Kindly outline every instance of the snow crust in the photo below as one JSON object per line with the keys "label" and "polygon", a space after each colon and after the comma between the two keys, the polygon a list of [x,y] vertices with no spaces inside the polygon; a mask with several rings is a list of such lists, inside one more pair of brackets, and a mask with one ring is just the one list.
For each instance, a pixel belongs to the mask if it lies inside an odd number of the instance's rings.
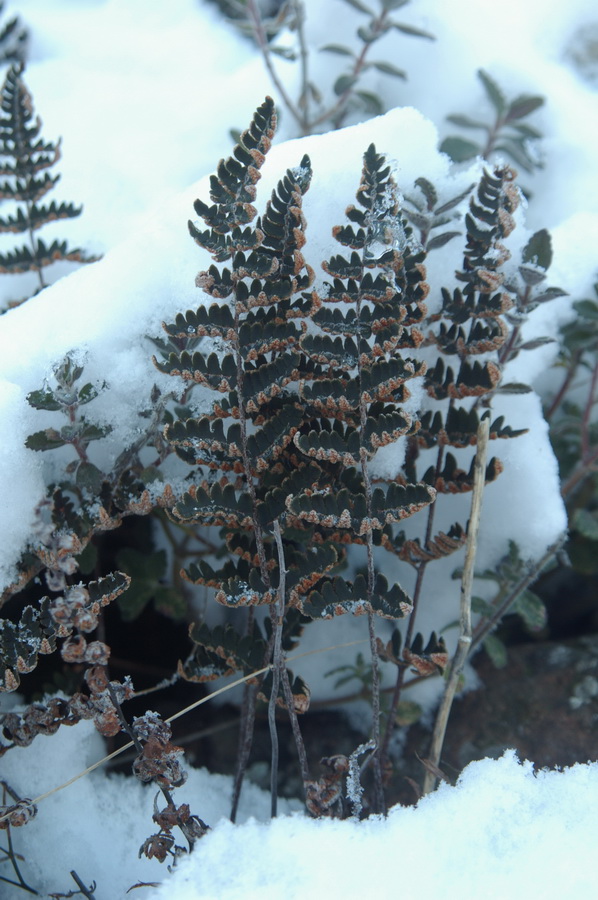
{"label": "snow crust", "polygon": [[[399,882],[408,877],[420,879],[418,894],[426,899],[439,896],[476,900],[482,894],[492,900],[538,896],[558,900],[564,896],[593,896],[596,890],[595,855],[596,810],[598,806],[598,763],[578,764],[563,771],[534,771],[531,762],[520,762],[512,750],[499,759],[471,762],[454,787],[445,784],[413,808],[393,807],[386,820],[375,817],[359,823],[351,820],[314,820],[281,801],[281,817],[268,823],[269,795],[249,783],[244,787],[238,826],[227,821],[232,779],[190,767],[188,781],[173,794],[177,803],[185,802],[212,828],[189,857],[181,859],[171,874],[155,860],[137,859],[138,846],[156,829],[151,820],[155,790],[129,777],[96,771],[39,803],[38,814],[25,828],[12,830],[15,850],[24,856],[21,866],[33,888],[66,892],[74,887],[68,873],[73,868],[86,885],[96,880],[95,900],[120,900],[134,883],[164,883],[159,887],[136,888],[133,895],[149,900],[297,900],[306,896],[356,899],[373,893],[385,899],[396,896]],[[27,750],[10,751],[3,759],[2,776],[23,796],[34,796],[58,786],[103,756],[102,742],[90,723],[84,722],[48,737],[38,737]],[[3,886],[3,898],[17,900],[23,895],[20,889]]]}

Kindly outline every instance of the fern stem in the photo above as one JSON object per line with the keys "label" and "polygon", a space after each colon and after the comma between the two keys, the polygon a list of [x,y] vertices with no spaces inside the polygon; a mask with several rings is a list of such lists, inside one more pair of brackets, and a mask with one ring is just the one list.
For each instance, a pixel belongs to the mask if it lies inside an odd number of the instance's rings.
{"label": "fern stem", "polygon": [[[396,680],[387,721],[381,752],[382,760],[387,757],[391,738],[393,733],[396,716],[404,685],[404,680],[407,669],[407,665],[399,667]],[[404,647],[409,647],[413,638],[419,604],[425,573],[427,566],[427,561],[422,561],[417,567],[417,572],[412,601],[412,608],[407,625],[404,642]],[[429,504],[424,542],[424,548],[432,538],[435,515],[436,502]],[[444,457],[444,448],[441,444],[438,451],[435,473],[437,478],[442,468]],[[453,403],[452,399],[449,405]]]}
{"label": "fern stem", "polygon": [[[371,480],[369,471],[365,438],[367,426],[367,405],[362,389],[363,368],[362,353],[358,354],[358,373],[360,388],[359,410],[360,414],[360,460],[365,494],[368,525],[366,535],[367,561],[367,600],[370,607],[368,614],[368,629],[372,667],[372,740],[376,748],[370,758],[373,762],[374,776],[374,795],[376,812],[383,812],[385,808],[381,766],[379,751],[380,739],[380,683],[378,654],[373,615],[372,610],[375,585],[375,573],[372,526],[373,517]],[[360,292],[356,301],[356,317],[360,319],[362,307],[362,297]],[[362,256],[361,281],[365,268],[365,255],[370,240],[366,240]]]}
{"label": "fern stem", "polygon": [[282,652],[282,636],[285,608],[286,586],[286,571],[284,551],[279,520],[275,519],[273,526],[279,561],[279,584],[277,601],[271,605],[271,613],[274,641],[272,657],[272,687],[268,707],[268,718],[272,748],[271,763],[271,817],[277,817],[277,788],[278,776],[279,744],[276,726],[276,706],[280,687],[281,673],[284,668],[284,662]]}
{"label": "fern stem", "polygon": [[233,344],[236,361],[237,377],[237,388],[240,430],[241,430],[241,449],[247,489],[251,499],[256,546],[260,567],[260,574],[265,588],[269,587],[269,576],[267,568],[262,528],[257,518],[257,496],[253,480],[251,459],[249,455],[247,444],[247,417],[243,400],[244,374],[245,376],[244,362],[239,343],[240,317],[237,303],[235,303],[235,331],[236,337]]}
{"label": "fern stem", "polygon": [[255,719],[255,711],[259,684],[249,684],[245,682],[244,691],[237,758],[233,787],[230,818],[233,824],[236,820],[242,787],[253,742]]}
{"label": "fern stem", "polygon": [[310,773],[306,750],[299,724],[297,713],[295,709],[288,671],[286,665],[284,665],[281,672],[283,693],[288,711],[299,760],[299,762],[304,789],[307,783],[310,779]]}
{"label": "fern stem", "polygon": [[[28,231],[31,244],[31,249],[33,258],[36,259],[36,250],[34,232],[32,226],[29,224]],[[44,280],[41,267],[35,263],[34,268],[37,274],[40,285],[40,290],[45,288],[47,286]],[[27,219],[30,223],[32,219],[32,212],[33,204],[28,199],[25,203],[27,212]]]}

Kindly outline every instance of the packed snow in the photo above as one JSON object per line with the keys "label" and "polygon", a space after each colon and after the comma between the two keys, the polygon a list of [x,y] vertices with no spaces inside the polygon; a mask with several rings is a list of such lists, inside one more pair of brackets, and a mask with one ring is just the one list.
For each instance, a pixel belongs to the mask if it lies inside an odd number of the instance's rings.
{"label": "packed snow", "polygon": [[[51,197],[85,205],[80,218],[48,226],[47,232],[104,258],[78,270],[56,268],[57,281],[35,298],[0,317],[0,411],[4,431],[0,447],[0,589],[11,583],[46,486],[70,457],[61,453],[35,453],[23,447],[27,435],[56,423],[54,414],[33,410],[25,401],[69,351],[84,361],[87,381],[108,385],[88,409],[96,422],[114,426],[108,438],[91,446],[92,460],[105,469],[137,434],[153,383],[168,391],[174,386],[152,366],[149,336],[160,334],[161,321],[202,302],[193,279],[211,260],[187,236],[194,198],[208,196],[207,176],[232,147],[229,129],[243,129],[266,93],[279,100],[255,46],[230,27],[208,0],[175,0],[163,5],[137,0],[22,0],[6,5],[5,15],[18,13],[31,32],[31,51],[25,75],[47,140],[62,136],[61,180]],[[267,825],[269,799],[252,786],[243,791],[243,817],[262,819],[234,827],[227,823],[230,781],[193,769],[180,797],[214,829],[171,876],[155,861],[137,860],[137,849],[151,830],[152,791],[127,778],[95,772],[41,803],[36,820],[13,835],[27,878],[40,892],[73,890],[68,873],[74,868],[85,883],[97,880],[96,900],[115,900],[137,881],[166,881],[161,889],[139,888],[133,893],[150,898],[236,898],[267,897],[395,895],[405,881],[422,896],[555,897],[596,887],[591,853],[598,785],[597,765],[579,765],[565,772],[539,772],[509,756],[470,764],[456,788],[445,786],[414,809],[394,809],[387,820],[313,822],[298,812]],[[396,14],[399,20],[434,33],[435,43],[391,32],[376,46],[376,58],[396,61],[410,76],[405,83],[370,69],[362,86],[379,92],[390,112],[371,121],[348,118],[348,129],[298,140],[293,120],[283,109],[277,141],[264,166],[257,206],[262,208],[280,175],[309,152],[315,174],[303,208],[308,222],[305,255],[318,274],[321,260],[337,249],[329,230],[341,221],[358,185],[363,151],[372,142],[392,159],[400,191],[409,192],[416,177],[430,178],[448,200],[481,175],[482,161],[455,168],[437,149],[439,139],[458,130],[444,120],[447,113],[492,114],[475,71],[486,68],[509,95],[542,93],[548,100],[533,120],[543,132],[544,170],[521,178],[533,196],[508,244],[515,254],[536,228],[550,229],[555,253],[548,280],[577,298],[587,295],[596,277],[595,245],[598,240],[597,93],[591,66],[579,63],[583,35],[598,27],[593,0],[505,2],[415,0]],[[492,565],[505,551],[508,538],[516,539],[525,558],[538,558],[566,527],[556,466],[537,394],[497,397],[494,407],[515,428],[529,427],[529,434],[491,449],[505,462],[505,472],[485,492],[478,564]],[[101,740],[83,723],[2,758],[2,777],[29,798],[54,788],[103,754]],[[329,41],[352,44],[363,16],[342,0],[307,0],[307,40],[313,55],[313,75],[327,95],[344,59],[315,51]],[[449,580],[460,556],[439,564],[426,590],[441,597],[443,613],[432,602],[423,607],[417,627],[436,631],[456,617],[458,584]],[[506,381],[527,381],[541,391],[557,345],[552,343],[516,358],[505,374]],[[430,305],[460,261],[457,240],[429,255]],[[569,300],[540,306],[526,325],[525,337],[553,335],[570,314]],[[348,659],[346,651],[311,656],[303,674],[318,694],[331,689],[324,673]],[[352,618],[312,627],[314,648],[356,639]],[[27,291],[25,275],[0,282],[0,308]],[[468,516],[468,503],[451,502],[438,509],[439,529]],[[297,66],[277,59],[284,85],[297,95]],[[376,462],[390,473],[401,463],[399,446]],[[429,706],[437,697],[437,686],[428,684],[416,699]],[[388,571],[410,587],[404,571]],[[537,514],[514,517],[515,509],[533,510]],[[397,870],[397,852],[410,862]],[[8,900],[23,893],[7,887]],[[5,235],[0,247],[15,246]]]}

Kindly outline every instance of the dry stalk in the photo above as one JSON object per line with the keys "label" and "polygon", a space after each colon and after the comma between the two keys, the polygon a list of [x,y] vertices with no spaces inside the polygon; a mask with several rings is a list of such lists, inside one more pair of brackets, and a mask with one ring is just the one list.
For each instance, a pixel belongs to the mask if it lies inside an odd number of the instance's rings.
{"label": "dry stalk", "polygon": [[[478,426],[471,513],[468,532],[466,555],[461,584],[460,621],[460,632],[458,644],[451,666],[443,697],[436,718],[429,756],[432,766],[438,768],[450,712],[464,666],[471,647],[472,637],[471,602],[475,561],[485,479],[486,463],[489,434],[489,418],[485,417]],[[436,788],[437,778],[428,768],[425,775],[423,791],[424,795]]]}

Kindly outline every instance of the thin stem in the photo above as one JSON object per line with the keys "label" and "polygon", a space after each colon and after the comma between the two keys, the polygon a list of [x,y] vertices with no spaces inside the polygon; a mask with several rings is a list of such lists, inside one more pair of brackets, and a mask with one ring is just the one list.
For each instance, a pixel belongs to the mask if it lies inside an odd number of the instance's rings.
{"label": "thin stem", "polygon": [[303,119],[305,123],[309,123],[309,111],[310,87],[308,78],[309,64],[309,59],[304,27],[305,21],[305,8],[301,0],[294,0],[294,7],[296,19],[296,23],[300,52],[301,76],[301,92],[299,106],[302,110]]}
{"label": "thin stem", "polygon": [[[237,756],[237,761],[234,780],[230,820],[235,823],[243,781],[251,750],[253,739],[256,706],[257,700],[257,686],[245,682],[244,685]],[[250,607],[248,613],[246,633],[249,637],[253,634],[255,618],[254,608]]]}
{"label": "thin stem", "polygon": [[584,464],[591,455],[590,430],[590,424],[591,416],[596,399],[596,391],[598,380],[598,359],[593,368],[589,391],[582,418],[581,439],[581,458]]}
{"label": "thin stem", "polygon": [[[370,759],[373,763],[374,777],[374,797],[375,811],[380,813],[385,811],[385,803],[382,779],[381,761],[379,752],[380,744],[380,682],[378,653],[373,614],[373,601],[375,589],[375,569],[373,547],[373,515],[371,479],[368,464],[368,451],[365,441],[367,426],[368,404],[362,389],[364,364],[362,353],[359,353],[357,366],[360,391],[359,409],[360,421],[360,461],[366,505],[367,523],[366,538],[367,560],[367,600],[370,608],[367,614],[371,661],[372,661],[372,739],[375,749]],[[356,301],[356,316],[359,321],[362,308],[362,297],[360,292]],[[364,256],[369,242],[366,242],[362,257],[362,279],[365,266]]]}
{"label": "thin stem", "polygon": [[[36,255],[36,247],[34,233],[31,224],[28,228],[28,232],[31,244],[32,257],[35,259]],[[43,277],[42,268],[36,263],[34,263],[34,267],[37,274],[40,285],[40,289],[44,289],[47,285]],[[32,214],[33,204],[29,200],[25,201],[28,222],[31,222],[32,218]]]}
{"label": "thin stem", "polygon": [[[12,865],[15,873],[18,879],[18,883],[10,879],[0,876],[0,880],[19,887],[37,896],[38,892],[27,884],[23,878],[18,865],[17,858],[12,841],[11,826],[7,822],[6,830],[7,834],[8,850],[4,850]],[[3,803],[6,804],[6,794],[8,793],[15,802],[19,803],[21,799],[10,787],[7,782],[2,781],[3,793]]]}
{"label": "thin stem", "polygon": [[309,125],[304,116],[296,106],[280,80],[273,63],[268,41],[263,25],[261,14],[256,0],[247,0],[247,10],[253,27],[254,35],[273,83],[283,100],[288,110],[301,128],[302,134],[309,134]]}
{"label": "thin stem", "polygon": [[475,562],[483,496],[489,435],[489,417],[480,422],[477,433],[477,445],[474,470],[471,513],[468,531],[466,555],[461,585],[460,622],[460,633],[457,648],[451,666],[448,680],[436,719],[429,756],[432,766],[426,770],[423,791],[425,795],[435,788],[437,779],[432,770],[438,769],[448,721],[452,705],[472,642],[471,602]]}
{"label": "thin stem", "polygon": [[379,749],[380,745],[380,683],[378,654],[373,614],[368,612],[368,627],[372,665],[372,736],[371,741],[376,748],[369,759],[373,762],[375,810],[380,813],[386,812],[386,808],[383,785],[381,761]]}
{"label": "thin stem", "polygon": [[572,383],[577,371],[582,355],[582,350],[576,350],[573,355],[568,368],[566,375],[560,388],[554,397],[545,413],[545,419],[549,422],[556,411],[560,406]]}
{"label": "thin stem", "polygon": [[[404,682],[407,666],[400,666],[398,671],[388,716],[381,754],[383,761],[387,756],[391,738],[394,730],[396,715],[405,683]],[[417,567],[417,572],[412,601],[412,608],[407,626],[404,642],[404,647],[409,647],[412,641],[423,583],[427,562],[423,561]],[[424,548],[432,538],[435,516],[436,500],[428,508],[426,528],[424,539]],[[442,444],[438,449],[437,459],[435,472],[437,477],[442,468],[444,457],[444,448]]]}
{"label": "thin stem", "polygon": [[255,719],[255,713],[259,684],[249,684],[245,682],[244,688],[243,709],[239,740],[239,748],[237,758],[237,763],[234,780],[230,819],[233,824],[236,820],[243,782],[253,742]]}
{"label": "thin stem", "polygon": [[585,461],[583,461],[562,486],[561,490],[561,494],[564,499],[569,499],[574,492],[589,475],[597,471],[596,467],[598,463],[598,447],[589,456]]}
{"label": "thin stem", "polygon": [[95,882],[92,883],[92,887],[88,889],[79,877],[75,870],[71,870],[70,873],[71,876],[77,885],[82,895],[88,899],[86,900],[95,900],[94,893],[96,886]]}
{"label": "thin stem", "polygon": [[268,708],[268,718],[272,748],[271,763],[271,815],[273,819],[277,814],[277,796],[279,745],[276,723],[276,706],[280,687],[281,673],[284,668],[284,663],[282,651],[282,637],[285,608],[286,586],[286,570],[283,545],[279,520],[275,519],[273,527],[278,552],[279,566],[279,584],[277,601],[271,607],[274,641],[272,661],[272,686]]}
{"label": "thin stem", "polygon": [[501,130],[505,123],[504,117],[497,115],[494,125],[489,129],[486,144],[481,154],[484,159],[488,160],[490,155],[494,150],[495,144],[499,137]]}
{"label": "thin stem", "polygon": [[295,709],[294,703],[288,670],[285,665],[282,671],[282,681],[283,693],[289,714],[292,729],[298,754],[300,767],[304,788],[306,784],[310,779],[310,775],[309,768],[305,746],[299,724],[297,713]]}

